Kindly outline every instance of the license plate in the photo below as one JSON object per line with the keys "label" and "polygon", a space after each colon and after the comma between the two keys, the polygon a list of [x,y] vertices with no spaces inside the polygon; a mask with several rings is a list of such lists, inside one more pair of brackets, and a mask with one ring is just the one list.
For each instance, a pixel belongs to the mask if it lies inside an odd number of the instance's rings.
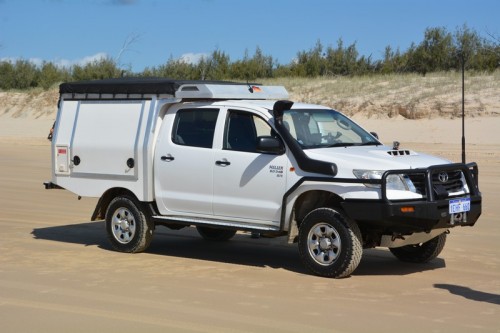
{"label": "license plate", "polygon": [[453,214],[471,211],[470,210],[471,205],[470,198],[462,198],[458,199],[454,199],[449,201],[449,214]]}

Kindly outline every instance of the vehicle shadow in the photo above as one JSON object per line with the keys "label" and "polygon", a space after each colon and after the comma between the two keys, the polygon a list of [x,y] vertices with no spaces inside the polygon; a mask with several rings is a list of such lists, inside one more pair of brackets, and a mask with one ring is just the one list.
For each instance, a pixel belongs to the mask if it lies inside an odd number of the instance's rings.
{"label": "vehicle shadow", "polygon": [[441,258],[436,258],[429,262],[425,263],[411,263],[403,262],[395,258],[387,248],[376,248],[374,249],[365,249],[363,252],[363,257],[360,264],[354,273],[354,275],[362,276],[367,275],[394,275],[394,276],[411,274],[419,272],[430,271],[438,269],[445,268],[446,266],[445,260]]}
{"label": "vehicle shadow", "polygon": [[31,233],[35,239],[40,239],[67,243],[80,244],[86,246],[96,246],[111,250],[111,247],[108,242],[105,231],[104,222],[87,222],[85,223],[81,223],[59,226],[35,228]]}
{"label": "vehicle shadow", "polygon": [[283,269],[302,274],[307,274],[306,270],[299,261],[297,247],[288,245],[281,239],[260,238],[256,239],[252,238],[250,233],[245,233],[239,232],[229,241],[218,242],[204,240],[197,232],[195,228],[186,228],[176,231],[172,231],[165,228],[158,228],[155,233],[155,237],[147,252],[159,255],[170,256],[181,258],[227,263],[229,264],[260,267],[269,267],[275,269]]}
{"label": "vehicle shadow", "polygon": [[[163,227],[157,227],[154,238],[146,253],[168,257],[169,256],[225,263],[236,265],[263,267],[269,267],[275,269],[283,269],[302,274],[310,274],[300,261],[298,251],[297,244],[287,244],[285,237],[273,238],[267,238],[263,237],[255,239],[248,233],[239,232],[230,241],[222,242],[213,242],[202,239],[194,228],[186,228],[179,230],[173,230]],[[39,239],[98,247],[109,251],[113,250],[106,235],[103,221],[39,228],[33,229],[32,234],[35,239]],[[410,264],[401,262],[393,257],[386,249],[370,249],[364,251],[361,263],[352,276],[378,275],[387,276],[393,275],[399,276],[446,267],[443,259],[438,258],[427,264]]]}
{"label": "vehicle shadow", "polygon": [[479,291],[466,287],[457,285],[449,284],[434,284],[435,288],[447,290],[452,294],[460,296],[470,300],[489,303],[497,305],[500,305],[500,295],[496,294]]}

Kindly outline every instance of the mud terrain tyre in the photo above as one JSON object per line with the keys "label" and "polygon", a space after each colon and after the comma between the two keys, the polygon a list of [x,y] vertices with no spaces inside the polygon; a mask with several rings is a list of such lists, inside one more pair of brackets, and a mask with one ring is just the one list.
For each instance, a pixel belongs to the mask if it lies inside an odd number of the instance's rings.
{"label": "mud terrain tyre", "polygon": [[332,278],[341,278],[349,276],[358,266],[362,256],[362,237],[358,225],[336,210],[329,208],[319,208],[312,211],[305,217],[300,226],[299,231],[299,253],[301,260],[306,267],[315,274],[320,276]]}
{"label": "mud terrain tyre", "polygon": [[407,245],[402,247],[394,248],[389,248],[390,251],[395,257],[404,262],[419,263],[425,263],[437,257],[441,252],[445,246],[447,234],[444,233],[424,243],[413,245]]}
{"label": "mud terrain tyre", "polygon": [[109,241],[114,249],[121,252],[133,253],[142,252],[146,250],[150,244],[153,236],[154,227],[154,223],[148,219],[140,209],[138,203],[132,198],[128,196],[120,196],[113,199],[110,203],[106,211],[106,228]]}

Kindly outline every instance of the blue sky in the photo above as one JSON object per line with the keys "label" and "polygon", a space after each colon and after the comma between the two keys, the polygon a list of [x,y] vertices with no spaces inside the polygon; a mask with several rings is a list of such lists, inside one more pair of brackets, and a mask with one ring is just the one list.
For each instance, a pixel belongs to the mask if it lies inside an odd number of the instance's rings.
{"label": "blue sky", "polygon": [[66,65],[82,63],[105,56],[115,58],[122,67],[138,71],[165,63],[170,57],[192,59],[211,52],[216,49],[226,52],[232,61],[243,58],[246,49],[252,57],[257,46],[266,54],[283,64],[290,63],[299,51],[311,49],[319,39],[324,46],[335,46],[338,39],[342,38],[345,46],[355,42],[359,53],[380,60],[387,45],[404,51],[414,42],[421,42],[426,27],[444,27],[451,32],[465,24],[483,36],[500,36],[500,0],[492,0],[306,0],[95,0],[0,0],[0,60],[26,59],[39,63],[44,60]]}

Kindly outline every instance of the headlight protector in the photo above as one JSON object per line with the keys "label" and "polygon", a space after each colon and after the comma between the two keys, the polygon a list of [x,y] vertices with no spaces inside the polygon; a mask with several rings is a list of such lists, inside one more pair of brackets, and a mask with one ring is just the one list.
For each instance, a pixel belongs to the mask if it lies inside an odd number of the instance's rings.
{"label": "headlight protector", "polygon": [[[389,174],[386,179],[386,190],[408,191],[416,193],[417,191],[414,185],[408,175],[404,174]],[[381,170],[374,170],[354,169],[353,173],[358,179],[375,180],[381,180],[385,171]],[[375,188],[379,188],[382,186],[379,184],[375,184],[365,183],[364,185],[368,187]]]}

